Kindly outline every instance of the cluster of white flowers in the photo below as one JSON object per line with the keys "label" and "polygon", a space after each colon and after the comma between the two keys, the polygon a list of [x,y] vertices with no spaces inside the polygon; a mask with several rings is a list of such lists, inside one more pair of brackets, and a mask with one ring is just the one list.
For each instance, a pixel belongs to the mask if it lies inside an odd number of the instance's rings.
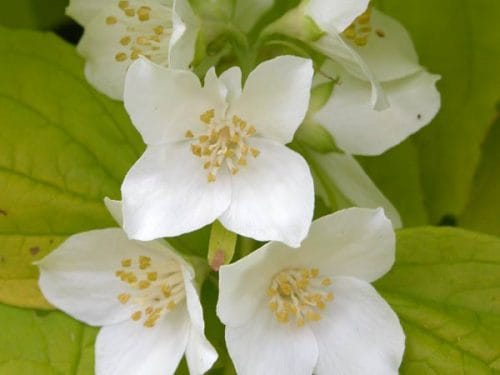
{"label": "cluster of white flowers", "polygon": [[[148,148],[127,174],[122,184],[122,202],[106,199],[104,203],[121,228],[95,230],[74,235],[40,262],[40,287],[47,299],[55,306],[89,325],[102,326],[96,342],[96,374],[173,374],[184,355],[191,375],[208,372],[218,355],[205,336],[203,312],[198,293],[201,283],[189,261],[163,239],[191,232],[217,221],[227,230],[259,241],[270,241],[252,253],[220,268],[217,314],[226,327],[226,346],[238,374],[397,374],[404,351],[404,333],[394,312],[370,284],[389,271],[395,260],[395,227],[402,225],[396,210],[376,187],[351,155],[378,155],[397,144],[430,122],[439,109],[440,99],[434,83],[439,79],[420,66],[410,38],[400,24],[369,6],[369,0],[306,0],[267,28],[263,33],[283,33],[301,40],[324,57],[320,65],[307,58],[283,54],[261,63],[243,80],[241,68],[235,66],[218,75],[212,66],[202,80],[190,69],[202,23],[186,0],[72,0],[67,12],[86,28],[78,49],[86,59],[85,73],[90,83],[110,97],[121,100]],[[315,186],[310,168],[302,155],[287,147],[306,117],[328,130],[340,151],[317,156],[339,190],[355,204],[365,207],[342,210],[313,221]],[[315,86],[335,82],[323,105],[311,113],[310,92]],[[248,30],[267,5],[257,3],[242,24]],[[248,1],[238,0],[237,15],[250,7]]]}

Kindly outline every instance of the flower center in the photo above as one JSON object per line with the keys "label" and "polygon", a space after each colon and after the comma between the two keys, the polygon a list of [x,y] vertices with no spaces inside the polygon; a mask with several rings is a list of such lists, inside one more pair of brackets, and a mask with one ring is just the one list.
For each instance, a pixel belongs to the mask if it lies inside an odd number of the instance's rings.
{"label": "flower center", "polygon": [[268,292],[270,298],[269,307],[278,321],[282,323],[288,323],[293,320],[298,327],[304,326],[306,322],[312,322],[321,320],[321,311],[325,309],[327,303],[333,300],[333,295],[329,287],[332,283],[331,278],[320,276],[317,268],[308,269],[306,268],[295,268],[283,270],[273,277]]}
{"label": "flower center", "polygon": [[194,155],[202,159],[204,168],[208,173],[207,178],[209,183],[216,181],[216,177],[219,170],[224,164],[233,175],[238,173],[241,167],[247,165],[249,154],[255,158],[261,153],[257,148],[248,146],[248,139],[256,133],[256,129],[252,126],[248,126],[247,122],[236,116],[232,117],[231,121],[224,119],[220,120],[216,118],[214,109],[210,109],[203,113],[199,118],[206,128],[198,134],[195,134],[190,130],[186,132],[185,137],[194,141],[191,144],[191,150]]}
{"label": "flower center", "polygon": [[[354,21],[343,33],[346,38],[350,40],[356,45],[360,47],[366,46],[371,33],[372,33],[373,29],[371,25],[372,9],[370,6],[364,13],[357,17]],[[386,35],[380,30],[376,30],[376,34],[380,37],[384,37]]]}
{"label": "flower center", "polygon": [[172,310],[185,298],[184,282],[180,265],[176,260],[170,259],[154,265],[151,258],[147,256],[139,256],[136,261],[129,258],[121,260],[121,267],[115,274],[123,283],[127,284],[126,292],[120,293],[117,297],[122,304],[131,303],[139,308],[131,314],[131,319],[135,321],[142,321],[145,327],[154,327],[157,322],[163,315]]}
{"label": "flower center", "polygon": [[141,55],[159,64],[163,64],[167,62],[168,56],[168,43],[165,39],[169,39],[172,33],[172,12],[168,7],[162,6],[156,6],[152,7],[144,5],[138,6],[131,5],[129,1],[119,1],[117,5],[119,9],[119,16],[110,15],[105,18],[105,23],[110,27],[115,27],[118,23],[125,27],[125,33],[118,38],[121,51],[115,54],[115,60],[118,62],[124,62],[128,60],[136,60]]}

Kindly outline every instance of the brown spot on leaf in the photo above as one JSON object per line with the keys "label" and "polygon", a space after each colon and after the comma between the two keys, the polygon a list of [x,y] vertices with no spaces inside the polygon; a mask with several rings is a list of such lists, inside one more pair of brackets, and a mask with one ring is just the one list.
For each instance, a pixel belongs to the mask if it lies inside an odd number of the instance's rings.
{"label": "brown spot on leaf", "polygon": [[378,29],[374,32],[376,32],[376,35],[382,38],[384,38],[386,35],[384,31],[379,29]]}
{"label": "brown spot on leaf", "polygon": [[224,264],[225,258],[224,252],[222,250],[218,250],[215,255],[212,259],[210,265],[213,271],[218,272],[221,266]]}
{"label": "brown spot on leaf", "polygon": [[5,210],[1,209],[0,210],[0,216],[7,216],[7,212]]}
{"label": "brown spot on leaf", "polygon": [[417,120],[418,118],[419,120],[422,119],[422,115],[420,114],[418,114],[417,116]]}
{"label": "brown spot on leaf", "polygon": [[36,246],[32,247],[29,250],[31,254],[31,255],[35,256],[36,255],[40,252],[40,247]]}

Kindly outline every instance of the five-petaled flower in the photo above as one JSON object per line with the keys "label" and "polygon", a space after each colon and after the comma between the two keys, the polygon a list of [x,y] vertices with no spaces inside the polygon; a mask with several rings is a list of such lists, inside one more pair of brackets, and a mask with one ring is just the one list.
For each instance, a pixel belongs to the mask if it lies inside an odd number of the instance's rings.
{"label": "five-petaled flower", "polygon": [[124,99],[126,108],[147,145],[146,151],[128,173],[122,185],[124,229],[131,238],[142,240],[174,236],[195,230],[218,219],[228,230],[259,240],[278,240],[296,248],[306,235],[312,219],[314,195],[313,183],[309,168],[302,157],[283,145],[292,141],[293,135],[305,116],[308,106],[313,69],[311,60],[291,56],[281,56],[259,65],[248,77],[242,90],[240,68],[231,68],[217,78],[214,68],[208,71],[203,88],[195,73],[164,68],[142,58],[132,65],[127,76]]}
{"label": "five-petaled flower", "polygon": [[396,315],[370,284],[385,274],[393,264],[395,256],[395,235],[390,222],[381,209],[376,210],[352,208],[322,218],[312,223],[309,235],[298,250],[291,249],[283,244],[271,242],[233,264],[224,266],[220,269],[218,315],[226,327],[226,341],[229,352],[239,375],[262,374],[350,374],[397,374],[404,350],[404,334]]}
{"label": "five-petaled flower", "polygon": [[[208,370],[217,358],[217,354],[204,335],[204,323],[202,309],[194,283],[194,272],[191,266],[163,241],[141,242],[129,240],[121,228],[110,228],[76,234],[67,239],[59,248],[37,263],[40,269],[39,285],[44,295],[53,305],[79,320],[94,326],[102,326],[96,341],[96,375],[127,374],[173,374],[184,354],[191,374],[202,374]],[[115,218],[120,222],[121,208],[119,202],[107,200],[106,204]]]}
{"label": "five-petaled flower", "polygon": [[167,65],[178,68],[188,68],[194,55],[195,43],[198,31],[198,22],[187,0],[163,0],[71,0],[67,9],[67,13],[85,27],[85,32],[77,48],[79,53],[86,58],[85,74],[89,82],[105,94],[115,99],[122,99],[125,76],[128,68],[133,61],[143,56],[161,65]]}

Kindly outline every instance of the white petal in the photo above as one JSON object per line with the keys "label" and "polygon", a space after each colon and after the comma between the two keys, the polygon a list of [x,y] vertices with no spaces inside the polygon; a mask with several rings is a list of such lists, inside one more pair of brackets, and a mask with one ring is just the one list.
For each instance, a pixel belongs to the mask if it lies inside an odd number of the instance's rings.
{"label": "white petal", "polygon": [[393,227],[397,229],[402,227],[401,219],[397,210],[378,188],[355,159],[350,155],[331,152],[327,154],[314,153],[315,160],[319,163],[342,194],[355,206],[374,209],[380,207],[384,208],[386,216],[392,221]]}
{"label": "white petal", "polygon": [[169,67],[179,69],[188,69],[194,57],[196,40],[198,35],[199,27],[199,22],[190,5],[188,0],[175,0],[173,8],[173,29],[169,47]]}
{"label": "white petal", "polygon": [[119,41],[126,33],[126,29],[124,24],[120,22],[111,26],[106,24],[105,20],[107,16],[116,13],[115,9],[110,9],[109,13],[100,12],[94,17],[90,21],[85,28],[84,34],[77,47],[78,52],[86,59],[85,70],[85,75],[88,81],[97,89],[113,99],[122,100],[126,73],[132,60],[118,61],[115,58],[116,55],[123,52],[124,48],[120,45]]}
{"label": "white petal", "polygon": [[204,323],[202,307],[199,298],[198,294],[193,284],[193,274],[184,268],[183,273],[186,297],[186,302],[191,326],[186,351],[186,358],[190,373],[194,375],[199,374],[203,374],[209,370],[218,357],[217,353],[205,336],[204,331],[205,326]]}
{"label": "white petal", "polygon": [[207,172],[203,168],[203,162],[191,153],[189,143],[185,142],[180,143],[161,146],[148,146],[146,151],[125,177],[122,187],[124,222],[124,229],[131,238],[142,240],[149,240],[162,237],[171,237],[196,230],[214,221],[226,210],[230,203],[231,189],[229,176],[221,168],[214,183],[207,182]]}
{"label": "white petal", "polygon": [[227,97],[227,101],[230,103],[234,102],[234,100],[241,96],[242,90],[242,75],[240,67],[232,67],[221,74],[220,78],[221,82],[223,82],[226,87],[228,91]]}
{"label": "white petal", "polygon": [[[386,109],[389,105],[387,97],[378,80],[376,79],[374,74],[361,57],[352,47],[347,44],[335,30],[330,31],[313,44],[318,50],[343,67],[352,74],[358,77],[361,77],[370,83],[370,106],[375,110],[379,110]],[[326,67],[328,71],[328,61]],[[322,71],[325,67],[325,66],[322,67]]]}
{"label": "white petal", "polygon": [[185,305],[183,303],[161,318],[153,328],[144,327],[140,322],[129,321],[119,324],[102,328],[98,335],[96,342],[96,375],[119,375],[128,374],[161,375],[174,374],[186,348],[189,332],[189,320]]}
{"label": "white petal", "polygon": [[114,2],[110,1],[94,0],[71,0],[66,10],[66,14],[77,21],[77,22],[83,26],[87,25],[104,7],[113,7]]}
{"label": "white petal", "polygon": [[[366,63],[378,81],[383,82],[402,78],[413,74],[423,69],[419,64],[417,55],[410,36],[404,27],[396,20],[374,9],[372,13],[371,26],[373,29],[368,38],[368,42],[365,46],[359,47],[352,43],[351,45]],[[361,79],[364,77],[357,77]]]}
{"label": "white petal", "polygon": [[122,202],[117,200],[113,200],[107,197],[104,198],[104,203],[109,212],[118,224],[121,226],[123,225],[122,204]]}
{"label": "white petal", "polygon": [[155,144],[170,143],[185,139],[185,135],[188,130],[195,132],[205,129],[199,117],[208,110],[214,109],[219,113],[223,112],[225,105],[224,98],[217,97],[215,90],[206,90],[202,88],[199,80],[195,74],[189,71],[169,69],[156,65],[145,59],[141,58],[131,65],[126,78],[124,100],[125,106],[134,124],[147,144]]}
{"label": "white petal", "polygon": [[363,155],[377,155],[400,143],[412,134],[418,131],[432,120],[440,108],[440,96],[435,85],[440,77],[425,72],[421,72],[407,78],[382,84],[387,95],[391,106],[383,111],[376,111],[370,107],[370,85],[347,74],[341,75],[341,83],[335,87],[334,92],[327,104],[316,114],[316,120],[327,128],[333,135],[339,147],[348,153]]}
{"label": "white petal", "polygon": [[313,19],[322,29],[327,30],[331,27],[335,28],[337,32],[341,32],[346,28],[360,15],[367,9],[370,0],[311,0],[308,5],[308,13]]}
{"label": "white petal", "polygon": [[118,295],[128,291],[128,286],[115,276],[115,272],[121,268],[121,260],[127,258],[135,258],[139,255],[154,255],[164,257],[166,248],[157,243],[141,243],[129,240],[121,228],[109,228],[111,229],[95,230],[70,236],[60,247],[36,264],[40,267],[40,274],[39,285],[44,295],[52,304],[79,320],[91,325],[103,325],[114,324],[128,319],[133,310],[133,305],[122,305],[118,300]]}
{"label": "white petal", "polygon": [[250,73],[244,87],[242,95],[234,102],[229,112],[229,119],[234,114],[246,121],[257,129],[258,134],[284,144],[291,141],[296,130],[304,118],[308,108],[313,72],[312,61],[294,56],[281,56],[260,64],[255,70]]}
{"label": "white petal", "polygon": [[340,277],[334,278],[332,286],[334,297],[333,302],[329,303],[323,313],[323,319],[310,325],[316,337],[319,351],[319,358],[314,374],[321,375],[339,374],[360,375],[368,374],[379,375],[397,375],[402,360],[405,344],[405,337],[397,316],[386,302],[381,298],[373,287],[367,283],[356,279]]}
{"label": "white petal", "polygon": [[283,242],[293,247],[298,247],[306,235],[312,219],[314,203],[314,189],[311,174],[306,162],[300,155],[277,143],[267,140],[259,139],[252,142],[252,146],[258,148],[261,152],[257,158],[249,157],[248,165],[242,167],[239,173],[232,177],[232,198],[228,209],[223,213],[219,219],[224,226],[233,232],[262,241],[274,240]]}
{"label": "white petal", "polygon": [[323,217],[313,222],[308,237],[303,241],[300,252],[304,265],[320,268],[321,272],[328,275],[352,276],[370,282],[379,278],[389,271],[395,261],[395,234],[390,221],[386,218],[382,209],[375,210],[362,208],[349,208]]}
{"label": "white petal", "polygon": [[254,317],[245,325],[237,327],[226,326],[226,342],[230,356],[239,375],[253,375],[257,374],[268,375],[296,375],[311,374],[318,358],[318,348],[314,337],[308,327],[299,328],[291,324],[282,324],[277,321],[267,306],[267,301],[262,301],[262,307],[258,309]]}

